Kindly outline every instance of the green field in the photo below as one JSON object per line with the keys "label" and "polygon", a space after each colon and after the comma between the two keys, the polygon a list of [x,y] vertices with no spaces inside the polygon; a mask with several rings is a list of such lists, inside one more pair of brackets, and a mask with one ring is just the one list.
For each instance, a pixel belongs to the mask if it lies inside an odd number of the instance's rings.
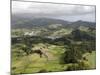
{"label": "green field", "polygon": [[[62,71],[66,70],[69,65],[72,65],[70,64],[60,64],[60,56],[64,53],[65,49],[63,46],[49,45],[48,47],[47,54],[49,58],[47,59],[44,55],[41,59],[40,56],[37,54],[31,54],[27,56],[24,56],[16,57],[16,54],[13,53],[14,58],[13,56],[12,58],[12,73],[17,73],[15,74],[24,73],[34,73],[47,72],[51,72]],[[84,55],[88,60],[89,66],[90,64],[90,69],[95,69],[96,62],[95,61],[95,51],[91,52],[93,53],[85,53]],[[37,44],[35,48],[39,47],[44,46],[44,44]],[[16,47],[15,52],[17,49]]]}
{"label": "green field", "polygon": [[88,60],[91,67],[91,69],[95,69],[96,67],[96,52],[94,50],[92,53],[87,55],[86,57]]}
{"label": "green field", "polygon": [[61,71],[63,71],[67,66],[68,65],[63,65],[59,64],[59,59],[60,55],[64,52],[64,48],[61,46],[62,47],[59,46],[51,45],[50,44],[49,49],[47,53],[49,57],[47,61],[47,58],[44,57],[44,55],[41,59],[38,54],[32,54],[28,56],[21,57],[17,59],[14,57],[12,59],[12,67],[16,67],[17,68],[12,71],[15,73],[30,73],[43,72],[41,71],[46,72]]}

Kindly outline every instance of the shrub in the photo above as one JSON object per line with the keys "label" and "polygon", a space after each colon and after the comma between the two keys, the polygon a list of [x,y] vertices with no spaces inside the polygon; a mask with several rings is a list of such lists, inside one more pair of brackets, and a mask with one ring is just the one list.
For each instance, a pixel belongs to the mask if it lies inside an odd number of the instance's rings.
{"label": "shrub", "polygon": [[90,69],[89,63],[85,61],[84,62],[83,60],[75,64],[69,65],[66,70],[68,71],[79,70],[86,70]]}
{"label": "shrub", "polygon": [[62,62],[63,60],[63,63],[67,64],[65,63],[77,63],[79,59],[80,60],[82,57],[82,52],[72,45],[64,52],[64,53],[61,58]]}
{"label": "shrub", "polygon": [[49,72],[47,70],[43,69],[38,72],[39,73]]}

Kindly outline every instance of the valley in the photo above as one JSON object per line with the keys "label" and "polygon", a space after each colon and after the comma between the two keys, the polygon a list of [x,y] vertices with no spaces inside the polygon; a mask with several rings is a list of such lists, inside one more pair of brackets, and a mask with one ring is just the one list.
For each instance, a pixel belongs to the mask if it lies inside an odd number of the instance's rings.
{"label": "valley", "polygon": [[[11,35],[11,40],[12,44],[11,48],[12,54],[12,74],[24,74],[35,73],[50,72],[69,71],[76,70],[80,70],[95,69],[96,68],[95,53],[96,55],[95,43],[95,39],[96,39],[95,35],[96,35],[95,31],[96,31],[95,27],[95,23],[86,22],[82,21],[72,22],[65,22],[67,23],[66,25],[61,23],[61,21],[58,25],[58,22],[54,24],[50,24],[45,20],[43,20],[43,23],[47,23],[47,25],[34,25],[33,21],[33,26],[27,28],[27,24],[23,22],[22,22],[23,24],[22,29],[20,26],[18,21],[18,25],[14,25],[17,27],[12,26]],[[49,20],[50,22],[50,19]]]}

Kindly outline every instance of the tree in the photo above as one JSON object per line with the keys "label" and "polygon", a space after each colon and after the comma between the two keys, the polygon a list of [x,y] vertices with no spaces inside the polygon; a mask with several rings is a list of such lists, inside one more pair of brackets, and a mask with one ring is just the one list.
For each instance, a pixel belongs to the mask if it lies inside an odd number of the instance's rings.
{"label": "tree", "polygon": [[79,61],[78,63],[69,65],[66,70],[68,71],[79,70],[86,70],[90,69],[90,66],[88,62],[83,60]]}
{"label": "tree", "polygon": [[22,48],[22,49],[28,56],[32,51],[32,44],[30,40],[30,37],[26,36],[21,37],[24,39],[22,41],[24,45]]}
{"label": "tree", "polygon": [[77,63],[79,59],[80,60],[82,58],[82,54],[80,50],[78,50],[77,46],[71,45],[69,47],[64,53],[61,59],[63,59],[63,63]]}

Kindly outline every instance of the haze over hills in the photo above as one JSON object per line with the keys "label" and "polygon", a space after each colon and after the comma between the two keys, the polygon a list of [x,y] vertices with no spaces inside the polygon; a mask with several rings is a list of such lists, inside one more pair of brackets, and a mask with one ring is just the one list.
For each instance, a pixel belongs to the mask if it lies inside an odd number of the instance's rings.
{"label": "haze over hills", "polygon": [[34,26],[38,26],[36,27],[41,26],[45,26],[53,24],[57,24],[68,25],[69,23],[69,22],[62,20],[55,19],[47,18],[36,18],[32,19],[28,19],[18,20],[20,21],[16,20],[16,23],[12,23],[12,28],[33,28]]}
{"label": "haze over hills", "polygon": [[32,15],[33,14],[28,15],[22,14],[12,14],[12,23],[11,21],[12,25],[11,23],[12,28],[16,29],[19,28],[34,28],[34,26],[38,27],[51,25],[52,24],[60,24],[64,27],[68,27],[75,28],[82,26],[90,27],[95,28],[95,22],[88,22],[80,20],[75,22],[71,22],[64,20],[52,18],[47,17],[49,18],[39,17],[37,17],[37,18]]}

